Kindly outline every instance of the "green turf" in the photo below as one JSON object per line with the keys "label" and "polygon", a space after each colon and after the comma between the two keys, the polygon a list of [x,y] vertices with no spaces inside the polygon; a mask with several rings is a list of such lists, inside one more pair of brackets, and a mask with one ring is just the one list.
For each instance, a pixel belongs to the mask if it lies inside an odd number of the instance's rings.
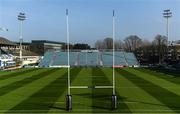
{"label": "green turf", "polygon": [[[179,71],[169,71],[161,69],[128,68],[122,69],[116,69],[116,94],[118,98],[118,109],[113,111],[111,109],[111,101],[112,89],[71,89],[71,92],[73,100],[73,108],[72,113],[161,113],[180,113],[180,81],[179,77],[180,77]],[[65,106],[65,97],[67,94],[67,69],[63,68],[59,69],[55,68],[40,68],[36,69],[22,69],[14,71],[0,71],[0,113],[67,113]],[[83,86],[112,85],[112,68],[71,68],[71,86]]]}

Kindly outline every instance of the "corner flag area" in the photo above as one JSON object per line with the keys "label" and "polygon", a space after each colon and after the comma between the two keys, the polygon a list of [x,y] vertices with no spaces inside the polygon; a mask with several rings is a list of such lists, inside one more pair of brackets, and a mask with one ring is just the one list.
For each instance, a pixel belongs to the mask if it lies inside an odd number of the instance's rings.
{"label": "corner flag area", "polygon": [[[115,88],[118,101],[118,106],[117,110],[111,110],[111,101],[112,89],[108,88],[100,89],[94,86],[112,86],[112,68],[87,67],[87,68],[76,67],[70,69],[71,75],[71,86],[82,86],[82,88],[78,88],[72,88],[71,92],[73,100],[72,104],[73,108],[70,113],[121,113],[165,113],[180,113],[180,72],[178,71],[158,69],[134,68],[115,68],[116,78],[116,88]],[[9,72],[10,71],[0,71],[0,113],[69,113],[66,110],[66,101],[65,97],[67,93],[67,68],[28,68]],[[87,88],[83,88],[84,87],[89,87]]]}

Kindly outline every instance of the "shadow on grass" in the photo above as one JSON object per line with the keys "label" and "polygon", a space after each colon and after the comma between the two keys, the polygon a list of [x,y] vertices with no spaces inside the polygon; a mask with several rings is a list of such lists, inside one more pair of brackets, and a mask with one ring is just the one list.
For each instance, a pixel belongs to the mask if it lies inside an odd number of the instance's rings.
{"label": "shadow on grass", "polygon": [[[65,104],[62,106],[56,107],[58,106],[53,106],[54,104],[57,100],[64,92],[67,88],[67,72],[65,73],[55,80],[53,81],[49,84],[41,89],[37,92],[32,95],[28,98],[23,101],[19,104],[14,107],[7,112],[13,112],[13,110],[16,110],[17,113],[17,110],[32,110],[29,112],[34,113],[35,113],[41,110],[41,113],[46,113],[52,108],[63,110],[65,110]],[[73,68],[75,69],[71,69],[71,75],[72,73],[71,80],[72,81],[73,81],[81,70],[80,68]],[[22,112],[25,113],[27,112]],[[53,79],[53,76],[52,77]]]}
{"label": "shadow on grass", "polygon": [[[136,75],[124,70],[125,69],[118,69],[117,72],[133,83],[137,86],[141,88],[155,98],[161,102],[166,106],[173,110],[174,112],[179,113],[180,105],[179,107],[180,101],[180,96],[177,95],[163,88],[152,83],[141,78],[137,76]],[[142,83],[145,84],[149,85],[148,86],[144,85],[143,87]]]}
{"label": "shadow on grass", "polygon": [[[111,107],[111,103],[112,89],[92,89],[92,96],[91,94],[92,99],[92,103],[93,111],[91,112],[95,113],[102,112],[101,108],[102,109],[104,109],[104,112],[108,112],[110,113],[117,112],[115,113],[119,112],[130,113],[130,111],[128,107],[124,102],[124,101],[126,98],[121,97],[118,93],[117,91],[116,93],[118,100],[118,109],[113,111],[112,111]],[[104,73],[101,68],[93,68],[92,71],[92,75],[102,76],[104,76],[99,79],[97,78],[92,78],[92,83],[93,85],[97,85],[98,83],[102,83],[103,80],[104,84],[102,85],[112,85],[112,81],[111,83]]]}
{"label": "shadow on grass", "polygon": [[49,75],[54,72],[58,70],[59,69],[48,69],[48,70],[38,74],[32,75],[32,76],[19,81],[17,81],[13,83],[11,83],[11,84],[0,88],[0,96],[1,96],[14,90],[24,86],[30,83],[43,77],[47,75]]}
{"label": "shadow on grass", "polygon": [[33,69],[35,68],[31,68],[31,69],[24,70],[20,70],[13,73],[7,74],[0,76],[0,80],[3,80],[17,76],[30,73],[30,72],[39,70],[39,68]]}

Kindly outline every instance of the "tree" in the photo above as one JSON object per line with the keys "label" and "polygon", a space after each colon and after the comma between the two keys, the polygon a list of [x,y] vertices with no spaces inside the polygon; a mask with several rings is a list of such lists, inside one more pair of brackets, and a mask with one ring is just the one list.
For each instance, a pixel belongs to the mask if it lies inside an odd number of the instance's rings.
{"label": "tree", "polygon": [[123,49],[124,47],[124,43],[120,40],[116,40],[114,46],[115,44],[115,49]]}
{"label": "tree", "polygon": [[79,49],[84,50],[82,49],[88,50],[86,49],[91,49],[91,48],[88,44],[78,43],[76,44],[74,44],[73,49]]}
{"label": "tree", "polygon": [[[95,48],[98,49],[113,49],[113,39],[111,38],[106,38],[103,40],[97,40],[95,44]],[[122,41],[121,40],[117,40],[114,42],[115,48],[116,49],[123,49],[124,45]]]}
{"label": "tree", "polygon": [[97,40],[95,44],[95,48],[98,49],[105,49],[105,48],[104,44],[102,40]]}
{"label": "tree", "polygon": [[113,39],[111,38],[106,38],[102,41],[104,42],[105,49],[113,49]]}
{"label": "tree", "polygon": [[125,45],[125,49],[128,51],[133,52],[135,52],[136,49],[140,47],[141,47],[142,43],[142,41],[138,36],[134,35],[129,35],[131,36],[126,37],[124,41]]}
{"label": "tree", "polygon": [[[68,46],[66,45],[68,44],[63,44],[61,48],[62,50],[66,50]],[[71,44],[69,44],[69,49],[73,49],[73,45]]]}
{"label": "tree", "polygon": [[158,48],[156,48],[156,49],[158,53],[159,60],[159,64],[161,64],[163,61],[163,59],[164,61],[167,53],[167,37],[165,36],[160,35],[156,35],[155,40],[154,38],[153,45]]}

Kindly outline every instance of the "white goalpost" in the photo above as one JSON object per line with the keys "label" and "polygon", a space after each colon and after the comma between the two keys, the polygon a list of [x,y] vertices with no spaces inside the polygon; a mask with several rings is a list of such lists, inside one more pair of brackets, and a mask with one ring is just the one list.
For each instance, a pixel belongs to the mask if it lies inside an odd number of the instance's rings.
{"label": "white goalpost", "polygon": [[67,36],[67,48],[68,62],[68,68],[67,66],[68,72],[68,93],[66,97],[66,109],[68,110],[72,110],[72,98],[71,93],[70,89],[71,91],[70,86],[71,86],[70,83],[70,71],[69,56],[69,20],[68,13],[68,9],[66,9],[66,22],[67,34],[66,38]]}
{"label": "white goalpost", "polygon": [[[113,9],[112,24],[112,29],[113,45],[113,66],[112,64],[113,69],[112,78],[113,78],[113,82],[112,86],[71,86],[70,77],[70,65],[69,58],[70,60],[69,53],[70,55],[69,48],[69,24],[68,9],[66,9],[66,21],[67,33],[66,38],[67,36],[67,52],[68,58],[67,56],[68,62],[68,68],[67,66],[68,72],[68,91],[66,97],[66,107],[67,111],[71,111],[72,109],[72,100],[71,89],[89,89],[87,88],[96,89],[112,89],[111,104],[112,104],[111,106],[112,110],[117,109],[117,97],[115,91],[115,67],[114,69],[115,63],[115,43],[114,45],[115,39],[115,13]],[[85,54],[85,60],[86,58],[85,62],[86,66],[87,66],[87,52],[85,52],[86,56]],[[97,63],[98,65],[99,58],[99,54],[97,51]]]}
{"label": "white goalpost", "polygon": [[116,109],[117,107],[117,97],[115,91],[115,11],[113,10],[112,24],[113,39],[113,91],[111,99],[112,101],[112,109]]}

